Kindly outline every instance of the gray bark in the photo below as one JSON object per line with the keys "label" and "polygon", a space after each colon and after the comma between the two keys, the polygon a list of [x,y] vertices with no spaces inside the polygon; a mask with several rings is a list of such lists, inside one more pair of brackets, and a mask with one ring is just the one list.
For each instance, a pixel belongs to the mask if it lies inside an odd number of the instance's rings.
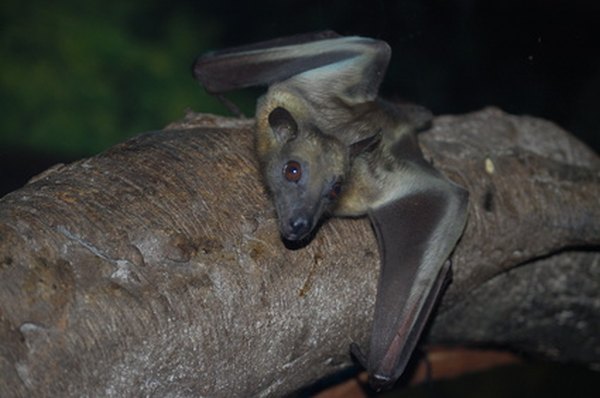
{"label": "gray bark", "polygon": [[[142,396],[171,397],[284,395],[351,364],[348,347],[352,341],[367,345],[378,272],[378,252],[374,236],[367,219],[332,219],[325,223],[308,247],[290,252],[280,241],[271,204],[261,181],[252,150],[252,121],[192,114],[162,131],[141,135],[94,157],[49,170],[0,200],[0,397],[87,396]],[[437,117],[433,128],[419,137],[424,152],[440,170],[470,191],[469,221],[453,256],[454,277],[435,314],[427,338],[432,343],[500,346],[564,361],[600,364],[600,161],[596,154],[552,123],[530,117],[509,115],[492,108],[469,115]]]}

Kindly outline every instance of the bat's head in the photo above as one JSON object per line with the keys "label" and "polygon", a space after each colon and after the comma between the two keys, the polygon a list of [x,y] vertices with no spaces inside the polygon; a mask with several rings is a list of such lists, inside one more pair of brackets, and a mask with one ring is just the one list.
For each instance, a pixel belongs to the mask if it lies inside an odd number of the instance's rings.
{"label": "bat's head", "polygon": [[323,216],[334,209],[338,200],[343,193],[344,185],[350,171],[352,159],[374,141],[372,136],[367,139],[358,139],[357,143],[345,143],[339,138],[348,136],[352,131],[324,122],[322,116],[327,111],[321,108],[317,109],[302,96],[289,91],[271,88],[266,96],[259,100],[257,111],[256,141],[258,157],[261,163],[266,184],[271,194],[276,210],[279,222],[279,229],[284,240],[293,242],[302,241],[309,237]]}
{"label": "bat's head", "polygon": [[299,241],[309,236],[325,213],[332,209],[341,193],[343,182],[350,167],[350,160],[347,146],[338,140],[322,133],[316,126],[301,120],[289,110],[280,105],[270,110],[267,119],[267,131],[274,147],[262,157],[264,176],[274,202],[279,222],[280,235],[287,241]]}
{"label": "bat's head", "polygon": [[279,218],[281,232],[284,238],[294,241],[303,239],[313,230],[323,214],[334,206],[343,182],[349,170],[351,145],[363,139],[364,131],[377,128],[364,116],[376,107],[378,89],[388,64],[391,52],[390,47],[383,41],[360,37],[341,37],[332,31],[277,39],[210,53],[198,58],[194,65],[194,75],[208,91],[217,94],[240,88],[269,85],[268,93],[259,102],[257,112],[257,153],[265,172],[266,182],[272,193]]}

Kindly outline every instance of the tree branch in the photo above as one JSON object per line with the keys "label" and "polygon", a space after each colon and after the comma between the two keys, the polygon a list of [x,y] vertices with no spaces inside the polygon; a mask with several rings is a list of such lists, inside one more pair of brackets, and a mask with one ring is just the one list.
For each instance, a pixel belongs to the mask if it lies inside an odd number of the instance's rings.
{"label": "tree branch", "polygon": [[[283,395],[350,365],[348,345],[353,341],[365,345],[368,339],[379,264],[376,242],[367,219],[332,219],[325,223],[312,243],[302,250],[288,251],[279,240],[273,210],[261,181],[252,149],[252,121],[193,114],[162,131],[138,136],[97,156],[49,170],[0,201],[0,396],[220,396]],[[536,118],[506,115],[495,108],[467,115],[438,117],[432,130],[419,136],[425,153],[444,173],[470,190],[469,222],[453,257],[454,277],[430,326],[429,341],[435,343],[498,345],[556,359],[600,363],[600,224],[600,161],[594,153],[553,124]]]}

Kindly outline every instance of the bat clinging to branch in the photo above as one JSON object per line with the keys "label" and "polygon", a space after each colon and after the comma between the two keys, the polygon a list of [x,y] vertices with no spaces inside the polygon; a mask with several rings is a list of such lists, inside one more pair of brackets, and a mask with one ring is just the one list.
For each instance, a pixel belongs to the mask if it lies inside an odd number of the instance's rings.
{"label": "bat clinging to branch", "polygon": [[368,355],[364,356],[356,345],[352,351],[369,371],[371,385],[376,389],[389,388],[403,372],[436,300],[449,276],[450,264],[448,258],[463,230],[466,219],[468,196],[466,191],[448,180],[424,160],[416,139],[416,132],[426,127],[432,115],[421,107],[393,105],[378,98],[378,90],[389,61],[390,49],[386,42],[360,37],[341,37],[332,31],[284,38],[207,54],[199,58],[194,65],[194,75],[209,92],[217,94],[240,88],[258,85],[269,85],[268,91],[257,104],[256,151],[277,212],[280,233],[286,241],[299,242],[310,236],[324,215],[343,216],[369,216],[376,233],[381,254],[381,266],[373,326]]}

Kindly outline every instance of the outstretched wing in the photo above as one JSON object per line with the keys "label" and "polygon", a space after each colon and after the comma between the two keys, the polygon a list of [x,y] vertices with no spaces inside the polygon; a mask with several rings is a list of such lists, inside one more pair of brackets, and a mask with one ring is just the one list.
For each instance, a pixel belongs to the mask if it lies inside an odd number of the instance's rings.
{"label": "outstretched wing", "polygon": [[288,80],[290,85],[298,88],[309,97],[313,91],[318,92],[312,99],[323,103],[336,97],[349,105],[354,105],[375,100],[392,52],[386,42],[362,37],[341,37],[332,31],[282,38],[240,47],[209,53],[198,58],[193,67],[193,74],[210,93],[220,93],[252,86],[269,85]]}
{"label": "outstretched wing", "polygon": [[429,166],[413,164],[423,176],[414,191],[371,211],[369,215],[379,243],[381,258],[381,266],[370,346],[366,362],[371,384],[377,391],[391,386],[403,372],[427,321],[434,305],[450,275],[450,264],[448,257],[462,233],[465,224],[468,199],[467,192],[449,181]]}
{"label": "outstretched wing", "polygon": [[[194,75],[210,93],[221,93],[240,88],[261,85],[271,85],[267,98],[262,100],[257,111],[257,149],[260,155],[272,154],[275,145],[283,145],[272,132],[268,117],[279,108],[296,115],[298,123],[335,137],[353,148],[357,143],[370,142],[386,124],[398,124],[400,120],[420,129],[428,124],[430,114],[405,108],[394,111],[380,108],[381,102],[374,103],[392,52],[386,42],[362,37],[340,37],[332,31],[284,38],[207,54],[197,59],[193,69]],[[424,161],[415,139],[409,130],[398,129],[405,132],[385,156],[397,158],[411,167],[398,172],[408,173],[412,184],[396,198],[372,209],[369,215],[377,235],[381,252],[382,269],[379,284],[371,344],[366,364],[374,388],[383,388],[394,382],[403,371],[448,275],[449,266],[446,262],[465,226],[467,195],[463,189],[451,183]],[[385,159],[377,159],[382,164],[372,164],[373,168],[384,168]],[[393,190],[393,187],[381,186],[381,190]],[[360,105],[370,103],[366,108]]]}

